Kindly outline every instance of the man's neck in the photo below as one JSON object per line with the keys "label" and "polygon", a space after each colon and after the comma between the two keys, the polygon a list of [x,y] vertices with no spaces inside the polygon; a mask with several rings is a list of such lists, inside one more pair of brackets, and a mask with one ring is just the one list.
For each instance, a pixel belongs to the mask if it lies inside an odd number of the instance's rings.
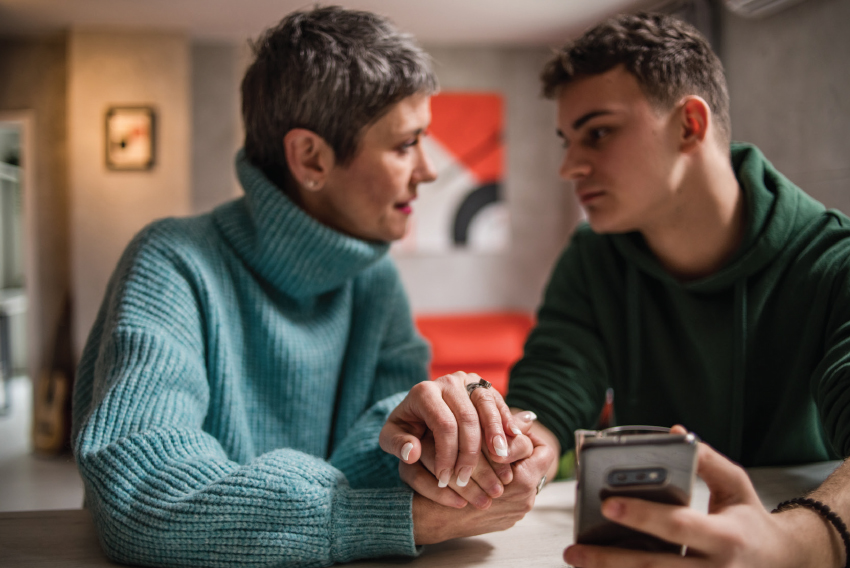
{"label": "man's neck", "polygon": [[711,153],[694,165],[693,171],[682,182],[680,206],[662,221],[641,231],[648,245],[663,267],[680,280],[693,280],[709,276],[722,268],[738,249],[742,241],[745,229],[745,201],[727,155],[717,152]]}

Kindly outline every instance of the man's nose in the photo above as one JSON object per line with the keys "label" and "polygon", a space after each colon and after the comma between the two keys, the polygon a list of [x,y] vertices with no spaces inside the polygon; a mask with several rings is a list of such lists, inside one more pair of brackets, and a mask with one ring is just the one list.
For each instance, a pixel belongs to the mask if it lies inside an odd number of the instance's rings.
{"label": "man's nose", "polygon": [[590,171],[590,165],[577,149],[573,148],[566,148],[559,171],[559,174],[562,179],[569,181],[577,180],[588,175]]}

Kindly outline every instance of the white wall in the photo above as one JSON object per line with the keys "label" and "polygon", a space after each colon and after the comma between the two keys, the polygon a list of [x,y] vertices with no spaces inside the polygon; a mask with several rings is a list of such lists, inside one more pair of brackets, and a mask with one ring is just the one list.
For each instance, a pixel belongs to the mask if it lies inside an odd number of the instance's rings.
{"label": "white wall", "polygon": [[[68,54],[68,102],[72,277],[74,296],[76,354],[80,352],[101,303],[108,280],[123,250],[134,235],[152,219],[189,213],[191,209],[190,104],[190,52],[187,38],[174,34],[111,32],[76,30],[70,34]],[[105,167],[104,118],[108,107],[113,105],[152,105],[156,111],[156,162],[153,170],[141,172],[111,171]]]}
{"label": "white wall", "polygon": [[[533,311],[538,306],[546,280],[577,219],[578,209],[568,185],[559,180],[557,173],[562,153],[561,146],[555,135],[555,104],[539,96],[539,72],[551,52],[542,48],[506,48],[502,47],[462,48],[432,47],[427,50],[432,54],[442,90],[500,91],[505,99],[506,177],[504,187],[511,217],[512,244],[509,251],[499,254],[460,252],[442,255],[395,255],[415,313],[442,313],[505,310]],[[429,191],[426,184],[419,192]]]}
{"label": "white wall", "polygon": [[726,67],[730,91],[733,138],[757,144],[780,171],[810,194],[828,206],[850,214],[850,78],[850,64],[846,61],[850,50],[850,34],[847,29],[850,18],[850,0],[808,0],[773,16],[759,20],[746,20],[728,13],[724,13],[721,54]]}

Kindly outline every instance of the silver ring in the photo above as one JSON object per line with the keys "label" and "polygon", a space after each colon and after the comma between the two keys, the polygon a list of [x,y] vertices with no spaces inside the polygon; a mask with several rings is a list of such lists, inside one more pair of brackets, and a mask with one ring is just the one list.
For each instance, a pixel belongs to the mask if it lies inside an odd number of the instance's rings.
{"label": "silver ring", "polygon": [[539,494],[544,485],[546,481],[546,475],[544,475],[539,482],[537,486],[536,494]]}
{"label": "silver ring", "polygon": [[466,389],[470,397],[475,389],[480,388],[491,388],[492,384],[484,379],[480,379],[478,383],[471,383],[466,385]]}

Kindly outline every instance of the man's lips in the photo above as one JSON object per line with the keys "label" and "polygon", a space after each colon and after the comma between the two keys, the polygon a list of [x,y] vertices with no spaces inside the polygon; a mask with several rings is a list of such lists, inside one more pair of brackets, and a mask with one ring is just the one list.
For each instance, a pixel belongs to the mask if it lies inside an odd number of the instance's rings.
{"label": "man's lips", "polygon": [[604,195],[604,191],[598,190],[586,190],[577,192],[577,196],[581,204],[586,204]]}

